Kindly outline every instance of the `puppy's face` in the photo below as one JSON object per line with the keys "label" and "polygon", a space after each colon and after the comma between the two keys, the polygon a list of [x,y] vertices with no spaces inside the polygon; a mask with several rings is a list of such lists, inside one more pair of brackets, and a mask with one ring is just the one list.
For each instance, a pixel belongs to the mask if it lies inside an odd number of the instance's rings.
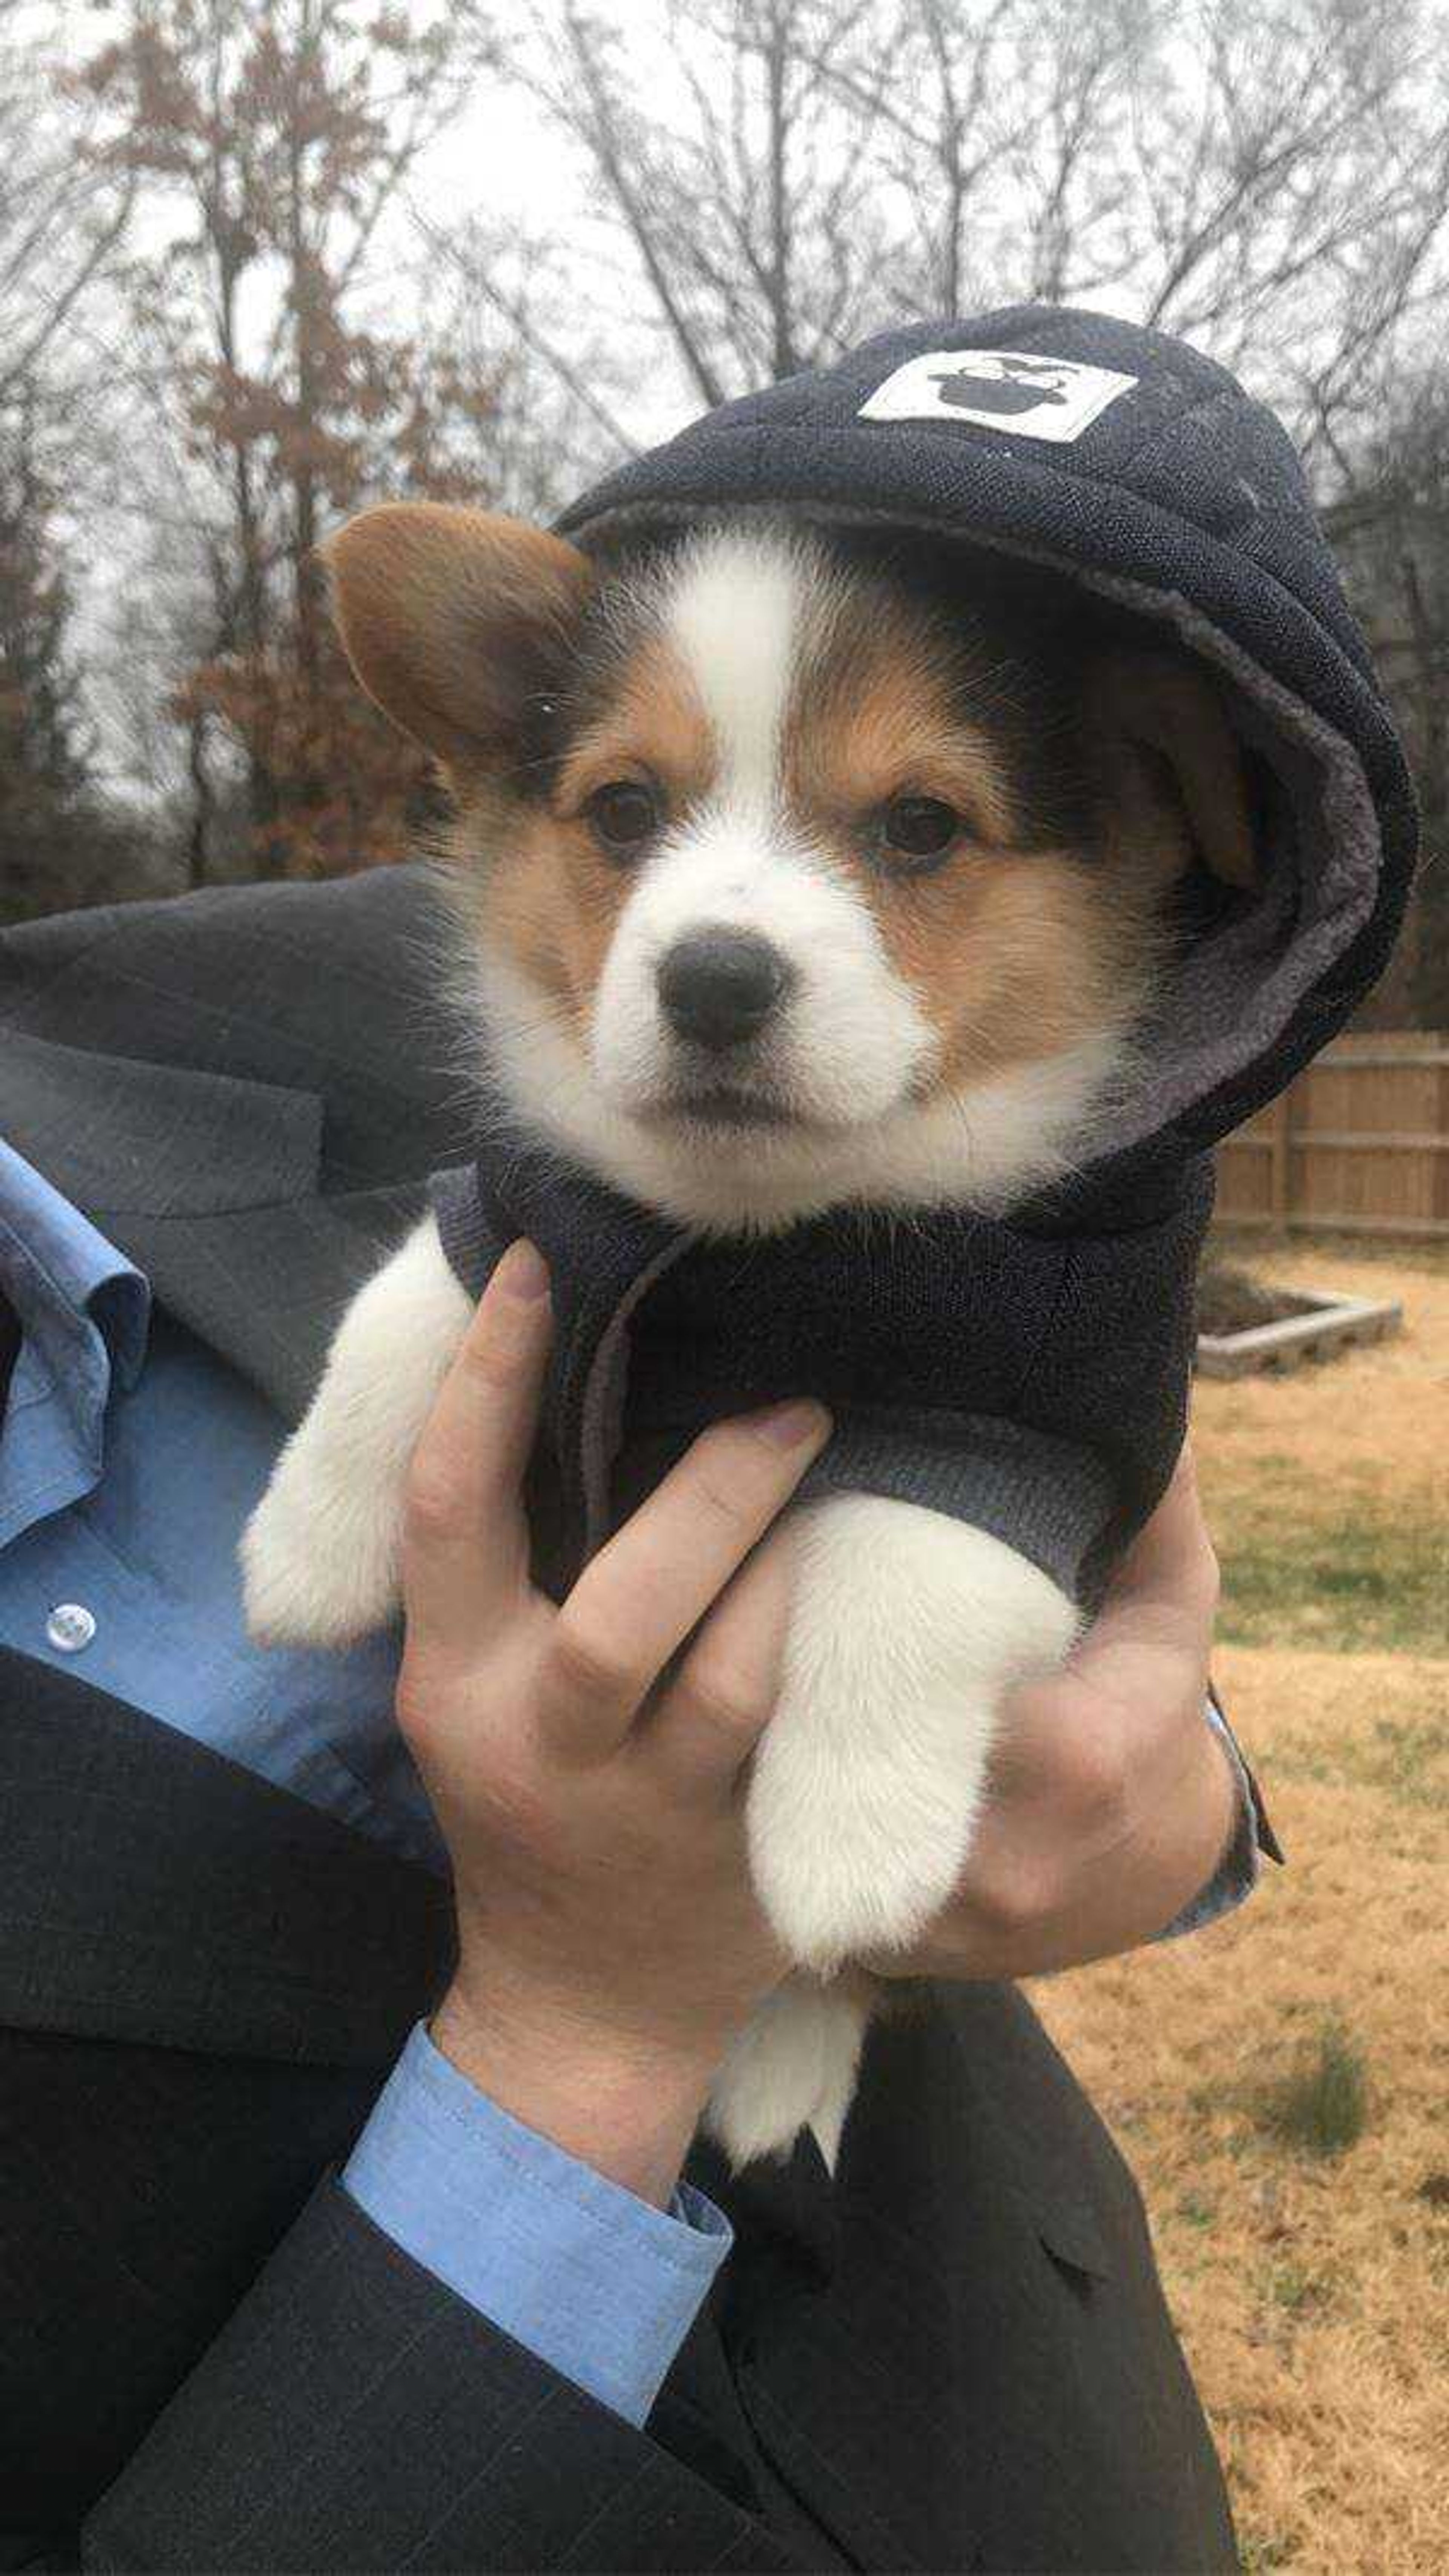
{"label": "puppy's face", "polygon": [[[1164,895],[1192,858],[1191,783],[1170,746],[1134,758],[1110,706],[1167,692],[1158,735],[1205,721],[1191,674],[1093,661],[1070,628],[1065,591],[983,565],[972,587],[913,547],[887,556],[779,528],[723,526],[610,572],[552,539],[471,513],[381,511],[344,532],[333,557],[342,631],[366,685],[446,762],[459,806],[454,852],[498,1071],[530,1120],[625,1188],[688,1221],[716,1228],[776,1224],[837,1201],[1000,1203],[1070,1160],[1149,994],[1159,955]],[[1222,719],[1220,825],[1247,833],[1231,804],[1236,765]]]}

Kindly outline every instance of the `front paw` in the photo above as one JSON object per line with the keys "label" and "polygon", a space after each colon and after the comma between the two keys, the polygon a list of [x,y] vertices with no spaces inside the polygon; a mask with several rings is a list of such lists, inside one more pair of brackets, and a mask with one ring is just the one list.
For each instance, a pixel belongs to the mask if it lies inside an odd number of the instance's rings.
{"label": "front paw", "polygon": [[387,1494],[341,1494],[332,1481],[317,1473],[303,1446],[295,1442],[284,1452],[269,1486],[246,1526],[240,1547],[246,1622],[252,1638],[263,1645],[334,1648],[348,1645],[385,1625],[400,1607],[397,1511]]}
{"label": "front paw", "polygon": [[834,2170],[843,2126],[855,2088],[857,2068],[875,1989],[868,1978],[853,1974],[822,1985],[802,1977],[789,1977],[761,2003],[719,2067],[704,2116],[705,2128],[723,2148],[736,2172],[759,2157],[789,2155],[802,2128],[812,2127],[828,2168]]}
{"label": "front paw", "polygon": [[807,1504],[797,1518],[799,1558],[781,1695],[758,1752],[747,1805],[755,1884],[772,1924],[793,1960],[827,1974],[847,1957],[910,1946],[951,1896],[968,1856],[998,1715],[1010,1683],[1026,1671],[1050,1668],[1067,1651],[1076,1623],[1072,1606],[1045,1576],[990,1535],[893,1499],[849,1496]]}
{"label": "front paw", "polygon": [[823,1709],[798,1688],[782,1699],[757,1755],[746,1808],[752,1875],[762,1905],[787,1954],[798,1964],[827,1976],[849,1958],[911,1946],[951,1896],[967,1858],[981,1797],[992,1727],[989,1707],[896,1705],[891,1738],[870,1751],[857,1739],[845,1761],[833,1759],[843,1710],[839,1696]]}

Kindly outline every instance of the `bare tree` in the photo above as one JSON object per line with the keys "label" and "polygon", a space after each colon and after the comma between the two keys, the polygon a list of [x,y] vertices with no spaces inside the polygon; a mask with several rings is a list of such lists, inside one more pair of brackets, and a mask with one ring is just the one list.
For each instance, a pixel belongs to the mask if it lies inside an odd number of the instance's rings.
{"label": "bare tree", "polygon": [[1133,67],[1151,30],[1145,0],[1101,0],[1088,9],[1055,0],[900,0],[886,20],[878,7],[832,55],[819,55],[812,66],[827,89],[869,115],[877,170],[898,219],[876,292],[896,316],[945,314],[1023,296],[1063,301],[1092,292],[1116,273],[1122,246],[1113,227],[1126,193],[1112,134]]}
{"label": "bare tree", "polygon": [[[1214,1],[1191,21],[1192,44],[1174,84],[1134,98],[1134,149],[1147,228],[1138,268],[1146,320],[1203,340],[1291,413],[1310,461],[1332,476],[1367,385],[1420,313],[1446,295],[1445,236],[1449,202],[1449,101],[1441,77],[1443,30],[1438,9],[1412,0]],[[1176,54],[1176,32],[1159,39],[1152,61],[1163,66]]]}
{"label": "bare tree", "polygon": [[504,57],[579,155],[597,213],[624,255],[620,290],[637,331],[664,344],[682,398],[711,405],[749,384],[814,363],[890,321],[1030,298],[1097,303],[1201,341],[1286,408],[1314,465],[1332,481],[1399,346],[1446,296],[1449,124],[1439,0],[1074,0],[707,0],[704,8],[635,12],[626,33],[576,0],[547,0]]}
{"label": "bare tree", "polygon": [[[211,826],[242,764],[254,834],[252,864],[267,872],[310,870],[398,851],[417,776],[342,677],[324,615],[318,542],[338,514],[383,490],[472,491],[486,485],[495,384],[369,312],[367,261],[409,178],[464,98],[458,50],[445,14],[428,7],[373,12],[362,0],[129,0],[120,30],[87,67],[88,86],[109,114],[102,153],[134,173],[147,217],[147,253],[133,263],[128,300],[134,375],[153,397],[156,438],[171,452],[190,567],[162,587],[178,608],[169,706],[183,733],[192,807],[187,836],[193,877],[210,867]],[[147,505],[154,534],[161,530],[153,487]]]}
{"label": "bare tree", "polygon": [[756,382],[812,365],[848,344],[874,315],[885,232],[874,143],[880,112],[875,98],[829,76],[850,57],[875,0],[703,0],[703,5],[666,5],[648,36],[648,72],[616,20],[563,0],[552,17],[533,18],[528,36],[498,50],[485,23],[484,44],[542,104],[583,160],[592,204],[625,245],[638,282],[629,300],[635,322],[661,340],[683,384],[697,401],[712,405]]}
{"label": "bare tree", "polygon": [[69,900],[139,886],[140,846],[96,793],[94,733],[84,701],[74,614],[86,478],[94,457],[94,391],[89,381],[86,323],[123,244],[133,194],[124,174],[87,155],[96,120],[86,101],[71,94],[42,21],[14,0],[0,0],[0,919],[15,918]]}
{"label": "bare tree", "polygon": [[1449,376],[1438,362],[1427,362],[1389,397],[1380,433],[1358,461],[1352,484],[1324,514],[1353,595],[1374,646],[1381,676],[1409,749],[1422,811],[1424,855],[1391,998],[1396,1015],[1420,1025],[1449,1030]]}
{"label": "bare tree", "polygon": [[55,47],[37,39],[25,0],[0,0],[0,410],[19,400],[32,412],[42,381],[67,380],[62,338],[123,240],[134,192],[128,175],[91,149],[97,119],[66,81]]}

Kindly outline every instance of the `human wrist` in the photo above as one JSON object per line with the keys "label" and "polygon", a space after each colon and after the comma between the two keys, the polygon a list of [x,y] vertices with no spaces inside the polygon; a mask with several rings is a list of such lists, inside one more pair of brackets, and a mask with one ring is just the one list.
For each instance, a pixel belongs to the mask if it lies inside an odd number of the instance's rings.
{"label": "human wrist", "polygon": [[1231,1748],[1213,1724],[1206,1708],[1202,1720],[1188,1732],[1189,1758],[1174,1807],[1183,1843],[1178,1859],[1179,1882],[1186,1885],[1185,1904],[1210,1882],[1229,1857],[1238,1831],[1244,1793],[1239,1765]]}
{"label": "human wrist", "polygon": [[645,2201],[667,2208],[709,2091],[718,2055],[703,2040],[668,2038],[623,2030],[558,1997],[521,1992],[501,1980],[471,1978],[461,1968],[428,2025],[433,2044],[468,2081],[514,2118]]}

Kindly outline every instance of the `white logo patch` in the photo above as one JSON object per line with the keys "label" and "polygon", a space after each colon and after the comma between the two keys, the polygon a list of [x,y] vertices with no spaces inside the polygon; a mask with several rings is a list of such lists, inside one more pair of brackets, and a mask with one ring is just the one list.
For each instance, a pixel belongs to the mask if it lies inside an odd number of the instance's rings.
{"label": "white logo patch", "polygon": [[957,350],[928,351],[898,368],[862,403],[858,417],[888,420],[919,418],[954,419],[1033,439],[1070,444],[1115,401],[1138,383],[1137,377],[1080,362],[1001,350]]}

